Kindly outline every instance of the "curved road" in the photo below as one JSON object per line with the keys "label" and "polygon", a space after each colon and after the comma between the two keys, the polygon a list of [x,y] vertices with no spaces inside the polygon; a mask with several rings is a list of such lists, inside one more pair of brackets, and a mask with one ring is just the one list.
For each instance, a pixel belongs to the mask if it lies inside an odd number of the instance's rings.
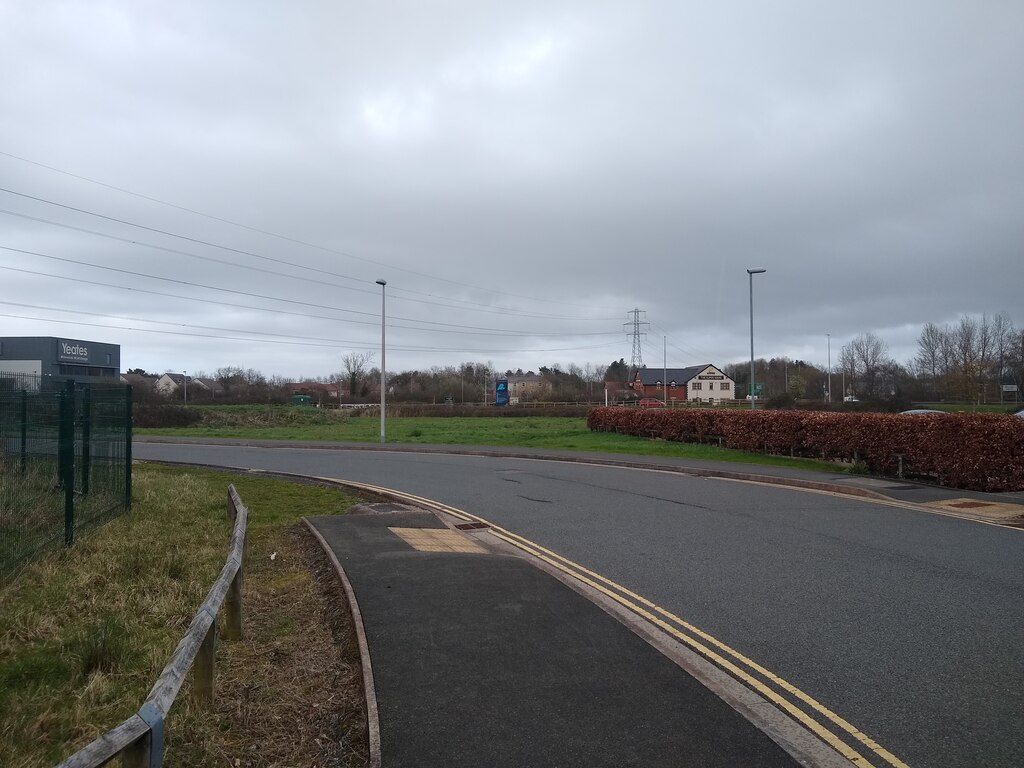
{"label": "curved road", "polygon": [[[744,654],[833,710],[911,766],[1024,766],[1024,531],[850,499],[777,487],[652,471],[522,459],[417,453],[136,443],[135,457],[292,472],[375,484],[427,497],[476,514],[581,564],[656,603]],[[868,752],[871,765],[897,765]]]}

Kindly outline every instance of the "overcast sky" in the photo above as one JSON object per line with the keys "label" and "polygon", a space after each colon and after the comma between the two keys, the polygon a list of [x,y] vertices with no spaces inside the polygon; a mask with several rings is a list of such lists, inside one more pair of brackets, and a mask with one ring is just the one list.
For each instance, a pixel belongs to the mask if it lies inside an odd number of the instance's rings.
{"label": "overcast sky", "polygon": [[535,2],[61,2],[0,0],[0,335],[51,336],[120,343],[123,369],[212,371],[227,364],[292,378],[334,373],[347,352],[371,352],[379,365],[381,290],[375,280],[386,279],[389,371],[489,360],[498,370],[631,359],[630,310],[645,310],[644,364],[675,366],[739,361],[749,357],[748,267],[768,270],[754,279],[755,354],[826,362],[829,333],[834,364],[840,347],[861,332],[878,333],[899,361],[912,357],[922,324],[1003,311],[1024,325],[1024,3],[1018,2]]}

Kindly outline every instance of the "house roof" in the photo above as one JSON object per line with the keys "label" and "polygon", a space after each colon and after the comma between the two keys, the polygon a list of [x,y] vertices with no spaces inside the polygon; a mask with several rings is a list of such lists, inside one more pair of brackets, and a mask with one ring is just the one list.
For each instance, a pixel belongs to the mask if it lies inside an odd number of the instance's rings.
{"label": "house roof", "polygon": [[289,382],[287,386],[292,393],[301,393],[309,391],[317,391],[337,396],[340,388],[338,384],[334,383],[327,383],[321,382],[307,381],[305,382]]}
{"label": "house roof", "polygon": [[144,385],[152,387],[158,379],[160,377],[154,376],[145,376],[138,374],[126,374],[121,374],[121,379],[126,383],[139,386]]}
{"label": "house roof", "polygon": [[710,364],[703,364],[684,368],[641,368],[634,374],[633,381],[639,380],[645,386],[653,386],[661,383],[667,377],[668,382],[675,382],[680,386],[684,385],[704,370],[710,367],[717,367]]}

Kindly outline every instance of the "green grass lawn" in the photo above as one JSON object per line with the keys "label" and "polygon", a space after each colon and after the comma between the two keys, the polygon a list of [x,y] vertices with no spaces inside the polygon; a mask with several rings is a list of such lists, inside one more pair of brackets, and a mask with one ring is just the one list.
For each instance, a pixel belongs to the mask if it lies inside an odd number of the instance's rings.
{"label": "green grass lawn", "polygon": [[[590,431],[581,417],[392,417],[386,421],[387,442],[396,444],[476,445],[502,447],[524,447],[648,456],[699,459],[776,466],[797,467],[835,473],[837,465],[824,462],[735,451],[711,445],[655,441],[631,436]],[[380,419],[368,416],[352,416],[332,423],[275,425],[272,418],[266,426],[233,424],[157,429],[137,429],[136,434],[199,437],[350,442],[379,442]]]}

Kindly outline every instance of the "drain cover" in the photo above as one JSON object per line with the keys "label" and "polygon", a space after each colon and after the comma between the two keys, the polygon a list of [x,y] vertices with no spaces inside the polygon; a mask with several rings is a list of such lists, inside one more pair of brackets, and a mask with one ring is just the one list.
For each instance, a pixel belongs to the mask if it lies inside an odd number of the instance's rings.
{"label": "drain cover", "polygon": [[456,523],[455,528],[459,530],[470,530],[485,529],[490,527],[487,523],[479,522],[471,522],[467,523],[457,524]]}

